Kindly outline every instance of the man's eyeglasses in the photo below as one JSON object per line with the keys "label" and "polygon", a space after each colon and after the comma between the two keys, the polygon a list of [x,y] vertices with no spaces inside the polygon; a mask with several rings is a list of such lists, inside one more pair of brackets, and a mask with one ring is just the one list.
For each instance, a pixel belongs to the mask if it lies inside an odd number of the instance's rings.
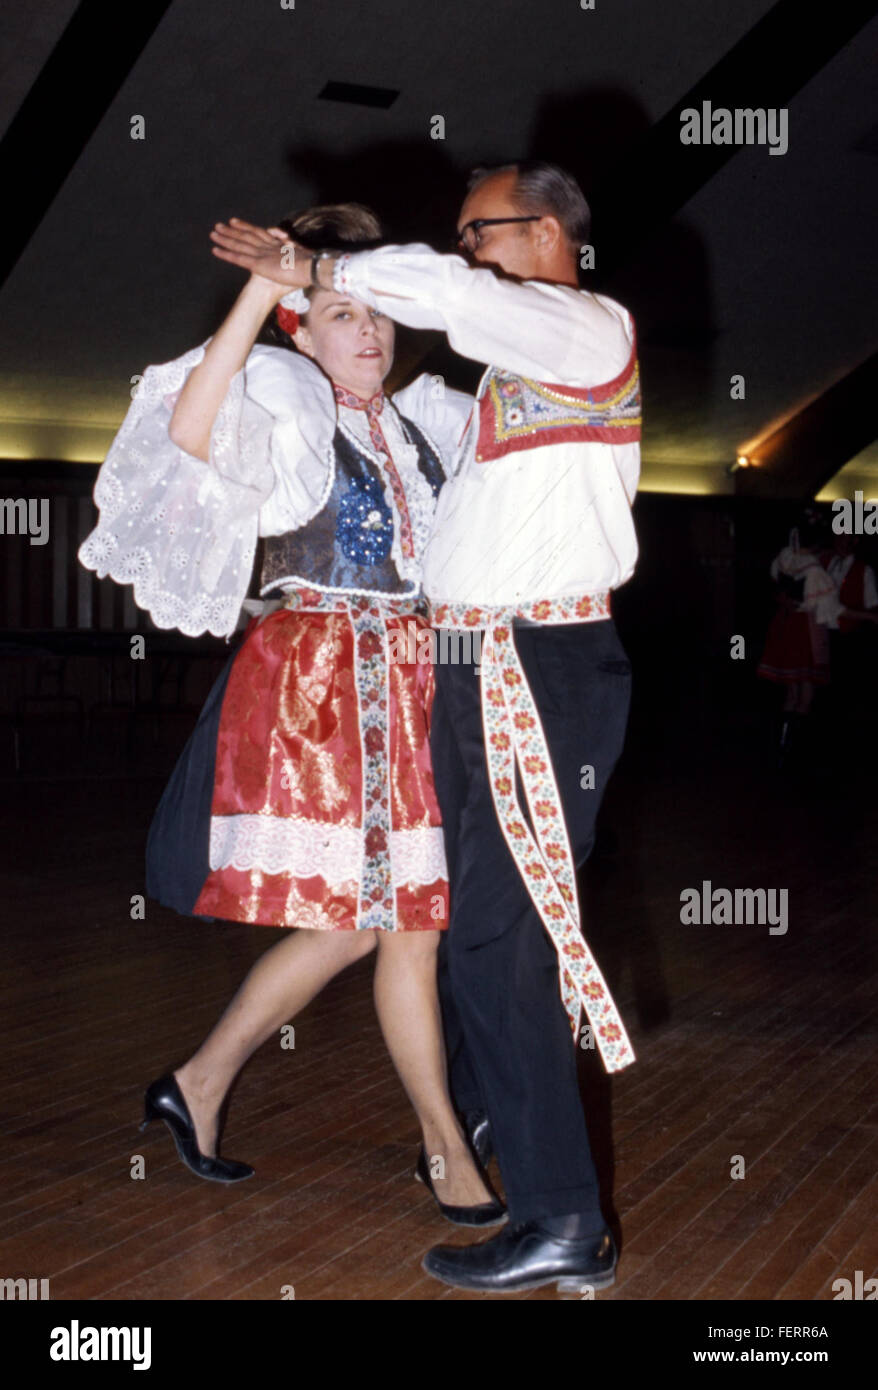
{"label": "man's eyeglasses", "polygon": [[455,249],[463,248],[472,254],[481,244],[481,229],[486,226],[527,222],[541,219],[541,215],[526,216],[495,218],[485,218],[475,219],[467,223],[459,232],[455,244]]}

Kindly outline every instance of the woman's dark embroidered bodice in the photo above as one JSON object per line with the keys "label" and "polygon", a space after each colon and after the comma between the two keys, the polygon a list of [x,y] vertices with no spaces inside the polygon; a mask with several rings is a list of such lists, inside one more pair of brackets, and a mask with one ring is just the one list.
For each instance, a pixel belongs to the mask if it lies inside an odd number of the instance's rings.
{"label": "woman's dark embroidered bodice", "polygon": [[[384,498],[385,486],[380,467],[337,426],[334,437],[335,471],[331,491],[323,508],[309,523],[283,535],[265,538],[260,592],[264,596],[277,586],[316,585],[326,589],[364,593],[405,595],[418,591],[419,585],[401,578],[391,557],[395,519]],[[399,415],[407,440],[417,448],[418,468],[437,496],[445,477],[440,458],[416,425],[411,420]]]}

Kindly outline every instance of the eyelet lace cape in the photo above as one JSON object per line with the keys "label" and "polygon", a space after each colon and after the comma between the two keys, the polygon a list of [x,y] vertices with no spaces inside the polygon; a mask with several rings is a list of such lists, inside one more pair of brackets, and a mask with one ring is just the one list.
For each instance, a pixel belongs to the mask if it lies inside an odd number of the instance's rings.
{"label": "eyelet lace cape", "polygon": [[103,578],[133,585],[135,601],[161,629],[175,628],[192,637],[208,631],[220,637],[233,633],[250,581],[257,538],[261,534],[281,534],[308,521],[323,505],[337,415],[329,384],[316,366],[286,350],[257,346],[231,382],[213,426],[208,463],[175,446],[168,433],[174,406],[190,371],[203,359],[206,343],[170,362],[147,367],[124,421],[99,472],[93,496],[100,513],[98,524],[79,549],[80,562]]}
{"label": "eyelet lace cape", "polygon": [[[306,523],[323,507],[333,478],[332,442],[338,421],[330,382],[313,362],[288,350],[257,345],[231,382],[213,426],[208,463],[175,446],[168,433],[176,400],[191,370],[201,362],[208,342],[169,362],[147,367],[124,421],[99,472],[93,497],[100,511],[98,524],[78,549],[81,563],[102,577],[133,586],[135,601],[161,629],[177,628],[186,635],[233,633],[248,590],[258,536],[281,535]],[[424,374],[392,398],[394,405],[430,435],[445,458],[451,458],[473,399]],[[418,555],[407,564],[395,540],[393,558],[405,579],[418,569],[434,504],[421,476],[411,479]]]}

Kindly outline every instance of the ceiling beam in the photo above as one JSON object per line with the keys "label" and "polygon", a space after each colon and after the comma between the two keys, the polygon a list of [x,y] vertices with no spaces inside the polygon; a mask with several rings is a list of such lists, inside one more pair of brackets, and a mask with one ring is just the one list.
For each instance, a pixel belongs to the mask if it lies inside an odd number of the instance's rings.
{"label": "ceiling beam", "polygon": [[[625,154],[587,192],[594,216],[600,279],[625,263],[689,202],[742,147],[733,145],[682,145],[680,112],[692,106],[700,112],[703,101],[710,101],[712,108],[783,108],[874,16],[874,0],[833,0],[815,15],[804,9],[800,0],[781,0]],[[796,141],[795,120],[790,122],[789,141]]]}
{"label": "ceiling beam", "polygon": [[[733,145],[682,145],[680,113],[689,106],[701,111],[702,101],[710,101],[713,108],[776,108],[784,106],[874,17],[874,0],[839,0],[821,10],[818,24],[803,14],[801,0],[781,0],[657,122],[626,146],[612,150],[632,118],[630,103],[605,105],[605,93],[598,93],[593,107],[580,96],[561,105],[538,131],[527,157],[548,159],[568,167],[581,181],[593,213],[594,238],[597,248],[597,271],[588,277],[588,287],[613,292],[613,276],[632,261],[741,148]],[[442,345],[429,352],[429,366],[470,390],[474,379]],[[605,173],[589,177],[586,165],[595,154],[591,133],[598,130],[613,156]],[[796,140],[795,121],[790,124],[790,141]],[[609,119],[613,129],[602,130]]]}
{"label": "ceiling beam", "polygon": [[738,469],[735,474],[735,487],[737,495],[802,499],[813,498],[830,479],[853,457],[876,439],[875,401],[878,397],[878,353],[875,353],[751,449],[747,455],[756,466]]}
{"label": "ceiling beam", "polygon": [[13,207],[7,206],[0,235],[0,286],[5,282],[78,159],[170,5],[171,0],[141,0],[128,4],[98,0],[82,0],[14,117],[0,143],[0,186],[14,197]]}

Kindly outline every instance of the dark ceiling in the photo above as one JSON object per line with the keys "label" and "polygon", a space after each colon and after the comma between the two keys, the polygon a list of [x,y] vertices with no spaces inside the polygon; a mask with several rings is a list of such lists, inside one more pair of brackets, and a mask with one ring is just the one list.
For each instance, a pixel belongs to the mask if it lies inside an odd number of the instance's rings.
{"label": "dark ceiling", "polygon": [[[376,206],[394,239],[424,239],[446,250],[469,166],[529,155],[553,158],[577,172],[595,208],[596,285],[628,304],[638,322],[644,378],[644,486],[662,491],[734,491],[729,466],[741,451],[756,457],[787,491],[808,494],[829,481],[824,497],[878,489],[878,452],[874,437],[876,115],[872,96],[878,21],[865,22],[866,6],[839,0],[826,10],[761,0],[596,0],[592,10],[572,0],[443,0],[294,0],[186,0],[132,6],[43,2],[4,13],[0,122],[5,173],[8,277],[0,293],[0,458],[100,460],[128,405],[131,378],[148,363],[172,358],[213,331],[240,283],[234,270],[211,259],[207,233],[214,220],[236,214],[265,222],[309,201],[355,197]],[[789,149],[775,156],[764,146],[706,149],[681,145],[679,110],[697,98],[718,105],[788,109]],[[471,371],[426,337],[406,345],[406,363],[422,359],[465,384]],[[399,92],[384,106],[321,97],[328,82]],[[744,375],[745,399],[731,399],[730,377]],[[431,117],[443,116],[445,140],[431,139]],[[135,116],[143,116],[145,139],[130,138]]]}

